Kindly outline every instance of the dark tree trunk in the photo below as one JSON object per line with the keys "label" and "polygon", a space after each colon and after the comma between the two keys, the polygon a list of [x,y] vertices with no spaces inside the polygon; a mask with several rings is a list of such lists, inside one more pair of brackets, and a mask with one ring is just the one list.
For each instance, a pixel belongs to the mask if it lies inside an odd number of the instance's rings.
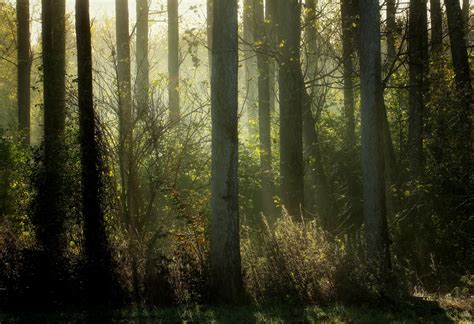
{"label": "dark tree trunk", "polygon": [[258,87],[257,64],[257,59],[255,49],[256,30],[255,29],[255,0],[244,0],[243,15],[243,51],[245,87],[245,105],[247,117],[247,129],[250,140],[254,142],[257,135],[258,125],[257,117],[258,115],[258,96],[257,91]]}
{"label": "dark tree trunk", "polygon": [[395,42],[396,36],[396,0],[387,0],[386,21],[387,43],[387,60],[390,65],[396,58],[396,54],[397,54]]}
{"label": "dark tree trunk", "polygon": [[136,29],[136,62],[137,66],[136,85],[136,93],[137,111],[142,111],[148,107],[149,93],[150,84],[149,79],[149,70],[148,47],[149,43],[148,38],[149,28],[148,24],[149,14],[148,0],[136,0],[136,7],[137,20]]}
{"label": "dark tree trunk", "polygon": [[268,33],[266,30],[264,19],[265,20],[263,0],[254,0],[256,39],[256,44],[260,44],[257,49],[258,85],[258,107],[260,159],[261,198],[262,210],[266,216],[273,213],[273,195],[274,191],[271,160],[272,162],[271,141],[271,110],[270,103],[271,99],[270,82],[270,72],[269,68],[270,60],[269,53]]}
{"label": "dark tree trunk", "polygon": [[427,22],[426,17],[427,15],[426,0],[411,0],[409,10],[408,52],[409,68],[409,125],[408,138],[410,170],[412,177],[417,178],[421,176],[423,172],[423,131],[424,97],[426,84],[427,58]]}
{"label": "dark tree trunk", "polygon": [[168,0],[168,62],[169,84],[169,98],[170,120],[173,122],[177,122],[180,117],[179,79],[179,39],[178,6],[178,0]]}
{"label": "dark tree trunk", "polygon": [[65,95],[65,1],[42,0],[42,27],[44,110],[44,181],[40,189],[38,211],[36,220],[37,238],[44,250],[46,257],[45,270],[48,275],[43,279],[47,290],[45,294],[45,302],[51,306],[62,298],[59,294],[59,275],[64,246],[62,237],[64,218],[63,179],[64,155]]}
{"label": "dark tree trunk", "polygon": [[30,78],[31,66],[30,43],[30,29],[29,0],[18,0],[16,4],[17,12],[17,86],[18,114],[18,127],[25,145],[30,145]]}
{"label": "dark tree trunk", "polygon": [[281,185],[281,200],[291,216],[299,218],[300,210],[304,203],[304,183],[302,137],[302,109],[303,83],[300,62],[300,49],[301,27],[300,16],[301,10],[299,0],[279,0],[278,27],[279,43],[285,45],[280,48],[279,63],[280,126],[280,163]]}
{"label": "dark tree trunk", "polygon": [[78,76],[79,120],[81,154],[83,214],[84,218],[85,253],[87,258],[87,282],[88,300],[91,306],[109,305],[112,295],[112,272],[111,257],[105,227],[104,215],[101,204],[101,190],[99,150],[95,134],[96,127],[93,98],[92,59],[91,36],[89,10],[89,0],[76,0],[76,29]]}
{"label": "dark tree trunk", "polygon": [[211,186],[212,191],[210,228],[209,239],[210,275],[211,295],[216,303],[237,303],[242,300],[243,292],[243,285],[241,273],[241,266],[239,230],[238,181],[238,134],[237,130],[238,120],[237,116],[238,108],[237,94],[238,72],[238,37],[237,0],[214,0],[213,16],[214,18],[213,33],[211,95],[212,127],[212,163]]}
{"label": "dark tree trunk", "polygon": [[132,195],[132,189],[134,180],[134,176],[132,144],[132,109],[131,86],[130,51],[128,0],[116,0],[116,32],[117,54],[117,72],[119,116],[119,158],[122,186],[122,210],[124,221],[127,226],[131,226],[134,209]]}
{"label": "dark tree trunk", "polygon": [[445,0],[448,23],[452,62],[454,67],[456,88],[458,92],[460,107],[458,122],[459,142],[459,150],[462,154],[463,177],[466,184],[465,188],[470,188],[472,140],[472,90],[469,60],[466,45],[466,37],[465,30],[462,23],[463,22],[461,9],[458,1],[454,0]]}
{"label": "dark tree trunk", "polygon": [[441,53],[442,47],[442,39],[443,35],[442,26],[442,12],[441,7],[440,0],[430,0],[430,8],[431,30],[431,52],[437,55]]}
{"label": "dark tree trunk", "polygon": [[[316,213],[320,218],[323,225],[328,230],[333,229],[334,220],[331,216],[332,199],[327,179],[323,165],[323,161],[320,146],[319,137],[316,128],[316,121],[313,114],[313,108],[315,106],[315,101],[320,94],[312,82],[308,89],[303,92],[303,138],[307,172],[310,180],[305,188],[305,208],[311,213]],[[316,56],[318,51],[318,40],[317,31],[315,27],[317,16],[316,0],[309,0],[306,4],[306,24],[305,33],[308,49],[307,65],[310,78],[315,78],[318,71],[318,57]]]}
{"label": "dark tree trunk", "polygon": [[367,254],[369,261],[383,269],[387,269],[391,266],[389,246],[388,230],[386,214],[383,145],[383,131],[382,122],[383,96],[381,74],[380,18],[378,0],[360,0],[360,29],[361,33],[360,44],[361,90],[361,109],[362,143],[363,206],[367,248]]}
{"label": "dark tree trunk", "polygon": [[351,10],[352,6],[351,0],[341,0],[342,33],[343,63],[344,102],[345,132],[345,141],[346,151],[350,151],[352,155],[355,144],[355,137],[354,94],[353,73],[354,75],[353,61],[355,32],[355,28],[353,26],[356,22],[356,18]]}

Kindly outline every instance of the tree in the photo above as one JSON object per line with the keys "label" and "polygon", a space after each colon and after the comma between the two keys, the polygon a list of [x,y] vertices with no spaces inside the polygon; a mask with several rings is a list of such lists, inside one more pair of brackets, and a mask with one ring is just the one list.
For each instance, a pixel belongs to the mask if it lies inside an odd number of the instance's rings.
{"label": "tree", "polygon": [[89,12],[89,0],[76,0],[76,30],[78,78],[79,121],[81,156],[82,178],[82,203],[84,222],[85,250],[87,258],[87,278],[88,300],[92,306],[104,305],[110,302],[112,286],[112,272],[111,257],[105,227],[105,221],[100,199],[101,197],[100,161],[98,144],[95,134],[96,129],[93,96],[92,59],[91,34]]}
{"label": "tree", "polygon": [[425,0],[411,0],[409,10],[408,50],[409,70],[409,122],[408,139],[409,153],[410,171],[413,177],[417,178],[422,175],[423,169],[423,128],[424,98],[426,83],[428,51],[427,42],[427,9]]}
{"label": "tree", "polygon": [[460,108],[458,121],[460,137],[459,139],[460,149],[462,153],[462,159],[463,177],[466,189],[470,187],[471,161],[470,157],[472,150],[472,117],[471,113],[472,97],[471,73],[466,43],[467,43],[465,31],[463,24],[462,13],[459,2],[455,0],[445,0],[448,23],[449,36],[450,42],[452,62],[454,68],[455,78],[455,84],[460,100]]}
{"label": "tree", "polygon": [[257,31],[255,28],[256,11],[255,4],[256,0],[243,0],[243,54],[245,86],[245,103],[247,118],[247,130],[250,137],[252,140],[257,134],[258,126],[257,122],[258,110],[258,76],[257,72],[258,68],[256,53],[254,49]]}
{"label": "tree", "polygon": [[211,295],[217,303],[237,303],[242,299],[243,285],[241,274],[241,266],[239,230],[238,181],[238,137],[237,128],[238,120],[237,116],[238,106],[237,98],[238,66],[238,37],[237,0],[214,0],[213,15],[213,32],[211,92],[212,134],[211,212],[209,240]]}
{"label": "tree", "polygon": [[30,145],[30,82],[31,66],[30,41],[29,0],[18,0],[16,4],[17,20],[17,82],[18,118],[18,126],[19,130],[22,134],[23,141],[25,145]]}
{"label": "tree", "polygon": [[44,177],[39,192],[39,204],[35,220],[37,238],[43,248],[46,257],[43,271],[48,274],[43,283],[46,287],[45,301],[50,305],[61,298],[57,293],[59,286],[59,276],[64,244],[62,240],[64,217],[63,207],[64,199],[63,191],[64,143],[65,109],[65,0],[54,1],[42,0],[42,24],[43,76],[44,126]]}
{"label": "tree", "polygon": [[387,61],[391,64],[396,58],[396,48],[395,44],[396,26],[396,10],[397,6],[395,0],[387,0],[386,18],[387,44]]}
{"label": "tree", "polygon": [[149,12],[148,0],[136,0],[136,13],[137,17],[136,30],[136,62],[137,66],[136,85],[137,89],[136,94],[136,101],[138,106],[138,110],[144,109],[148,106],[149,90],[150,86],[149,75],[148,44],[149,42],[148,38],[149,30],[148,24]]}
{"label": "tree", "polygon": [[122,197],[122,209],[125,225],[130,226],[132,222],[132,216],[135,209],[132,190],[134,179],[132,140],[133,135],[132,126],[132,107],[131,84],[130,53],[129,21],[128,4],[128,0],[116,0],[115,4],[116,14],[116,33],[117,55],[117,78],[118,94],[119,116],[119,160],[121,177]]}
{"label": "tree", "polygon": [[178,12],[178,0],[168,0],[168,61],[169,83],[169,101],[170,117],[171,121],[176,122],[180,119],[179,86],[179,35]]}
{"label": "tree", "polygon": [[302,126],[303,82],[300,63],[300,49],[301,27],[300,16],[301,10],[299,0],[278,0],[278,32],[281,51],[279,57],[279,75],[280,119],[280,163],[281,185],[281,196],[282,202],[292,217],[299,215],[304,202],[304,183],[302,137]]}
{"label": "tree", "polygon": [[260,163],[261,195],[262,209],[265,215],[269,215],[273,209],[273,184],[272,167],[271,163],[272,159],[271,144],[271,110],[270,103],[271,99],[270,84],[270,64],[268,32],[267,32],[265,23],[264,4],[264,0],[254,0],[255,24],[257,51],[258,85],[258,110],[259,132]]}
{"label": "tree", "polygon": [[206,1],[207,17],[206,21],[207,35],[207,44],[208,54],[209,74],[209,78],[211,78],[212,70],[212,41],[213,19],[213,1],[215,0],[208,0]]}
{"label": "tree", "polygon": [[[321,218],[321,222],[326,229],[330,230],[334,224],[334,219],[330,215],[335,211],[331,210],[332,200],[326,174],[323,165],[322,155],[320,147],[319,135],[316,129],[316,122],[313,112],[313,107],[318,109],[316,101],[322,91],[314,86],[314,82],[310,82],[308,89],[304,89],[303,96],[303,135],[304,149],[306,161],[306,167],[309,177],[309,182],[305,189],[305,201],[306,209],[312,213],[317,213]],[[306,61],[308,66],[307,70],[310,78],[316,78],[318,71],[318,37],[316,27],[317,21],[316,0],[309,0],[306,4],[306,23],[305,34],[308,50]]]}
{"label": "tree", "polygon": [[442,26],[442,12],[441,7],[440,0],[430,0],[430,8],[431,30],[431,52],[437,55],[439,55],[442,48],[442,39],[443,35]]}
{"label": "tree", "polygon": [[387,220],[386,215],[384,169],[382,116],[380,112],[383,108],[384,103],[382,87],[381,72],[380,18],[378,0],[360,0],[360,29],[361,33],[360,44],[361,90],[362,163],[363,199],[363,207],[368,260],[382,269],[390,268],[390,256]]}

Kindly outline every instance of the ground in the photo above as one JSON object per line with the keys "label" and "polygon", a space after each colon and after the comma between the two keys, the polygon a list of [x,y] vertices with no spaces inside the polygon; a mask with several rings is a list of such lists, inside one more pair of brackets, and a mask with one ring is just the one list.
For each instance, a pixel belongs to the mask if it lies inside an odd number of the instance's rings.
{"label": "ground", "polygon": [[109,322],[116,323],[236,323],[473,323],[473,315],[474,297],[461,299],[457,298],[446,297],[434,300],[426,298],[417,298],[392,305],[386,305],[382,307],[366,306],[353,307],[338,305],[321,307],[315,306],[267,306],[217,307],[195,306],[169,308],[121,310],[109,313],[96,313],[74,312],[47,314],[34,313],[0,314],[0,323],[105,323]]}

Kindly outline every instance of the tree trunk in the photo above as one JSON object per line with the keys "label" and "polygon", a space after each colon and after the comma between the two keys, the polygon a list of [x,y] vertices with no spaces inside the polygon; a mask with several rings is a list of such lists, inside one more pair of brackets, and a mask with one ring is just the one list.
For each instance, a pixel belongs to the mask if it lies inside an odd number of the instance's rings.
{"label": "tree trunk", "polygon": [[274,191],[272,170],[271,160],[272,162],[271,139],[271,110],[270,103],[271,99],[270,82],[270,64],[268,32],[266,30],[263,0],[254,0],[256,38],[257,50],[258,84],[258,107],[260,159],[261,198],[262,210],[266,216],[270,216],[273,211],[273,195]]}
{"label": "tree trunk", "polygon": [[355,24],[355,19],[354,15],[351,11],[352,6],[351,4],[351,0],[341,0],[342,33],[343,63],[344,102],[345,132],[345,141],[346,151],[351,152],[351,156],[355,145],[355,136],[354,97],[354,92],[353,75],[354,71],[353,64],[354,42],[354,29],[353,24]]}
{"label": "tree trunk", "polygon": [[[320,94],[312,82],[308,89],[303,91],[303,138],[306,166],[309,178],[308,184],[305,188],[305,208],[311,213],[316,213],[319,217],[325,229],[330,230],[334,228],[334,218],[331,218],[331,213],[332,199],[326,175],[324,170],[319,138],[316,128],[316,121],[313,115],[313,108],[315,105],[315,100]],[[309,0],[306,4],[305,34],[308,48],[308,56],[306,60],[308,67],[308,74],[311,78],[315,78],[318,72],[318,58],[316,54],[318,51],[318,40],[317,31],[315,27],[317,14],[316,0]]]}
{"label": "tree trunk", "polygon": [[300,62],[300,47],[301,27],[300,16],[301,8],[298,0],[279,0],[278,26],[279,44],[285,44],[280,48],[279,63],[280,126],[280,163],[281,185],[281,200],[291,216],[299,218],[300,210],[304,203],[304,183],[302,139],[302,109],[303,83]]}
{"label": "tree trunk", "polygon": [[122,186],[122,201],[123,205],[122,209],[125,225],[131,226],[134,209],[131,191],[134,179],[132,144],[132,109],[131,86],[130,50],[128,0],[116,0],[116,32],[117,54],[117,72],[119,116],[119,158]]}
{"label": "tree trunk", "polygon": [[207,40],[208,54],[209,74],[209,78],[211,78],[212,72],[212,40],[213,20],[214,20],[213,15],[213,1],[215,0],[207,0],[206,4],[207,6],[207,18],[206,22],[207,26]]}
{"label": "tree trunk", "polygon": [[408,52],[409,66],[409,126],[408,137],[410,172],[413,178],[417,178],[421,176],[423,172],[423,124],[424,98],[426,82],[427,42],[427,23],[426,19],[427,11],[425,0],[411,0],[409,10]]}
{"label": "tree trunk", "polygon": [[391,267],[387,220],[386,215],[384,169],[382,116],[380,112],[383,108],[383,96],[381,74],[380,20],[379,3],[375,0],[360,0],[360,28],[361,32],[360,45],[361,89],[361,114],[362,136],[362,154],[363,204],[367,249],[367,254],[369,261],[383,270]]}
{"label": "tree trunk", "polygon": [[395,41],[396,37],[396,0],[387,0],[386,22],[387,42],[387,60],[390,65],[396,58],[397,53],[396,48]]}
{"label": "tree trunk", "polygon": [[243,42],[244,56],[243,54],[245,77],[245,92],[246,96],[245,100],[245,104],[247,116],[247,129],[251,142],[254,142],[258,128],[257,118],[258,114],[258,96],[257,91],[258,87],[257,64],[257,59],[255,50],[254,50],[256,34],[255,25],[255,9],[254,2],[257,0],[244,0],[243,15]]}
{"label": "tree trunk", "polygon": [[91,306],[109,305],[112,295],[112,272],[111,257],[105,227],[104,215],[100,200],[102,196],[101,190],[99,149],[95,135],[96,126],[93,99],[92,56],[89,10],[89,0],[76,0],[76,29],[78,76],[79,120],[81,155],[82,179],[82,204],[84,220],[85,252],[87,259],[87,282],[88,300]]}
{"label": "tree trunk", "polygon": [[437,55],[441,53],[442,47],[442,39],[443,35],[442,26],[442,12],[441,7],[440,0],[430,0],[430,9],[431,31],[431,52]]}
{"label": "tree trunk", "polygon": [[211,95],[212,129],[212,163],[211,186],[212,191],[210,229],[209,238],[210,275],[211,295],[216,303],[239,303],[243,295],[243,283],[241,273],[241,265],[239,231],[238,178],[238,120],[237,116],[238,108],[237,92],[238,74],[238,35],[237,0],[214,0],[213,16],[214,18],[213,33]]}
{"label": "tree trunk", "polygon": [[170,120],[175,123],[179,120],[180,116],[179,80],[179,39],[178,6],[178,0],[168,0],[168,62],[169,84],[169,98]]}
{"label": "tree trunk", "polygon": [[136,13],[137,17],[136,30],[136,62],[137,66],[136,85],[136,95],[137,109],[139,112],[145,110],[148,106],[150,82],[149,81],[149,68],[148,49],[149,43],[148,38],[149,28],[148,24],[149,14],[148,0],[136,0]]}
{"label": "tree trunk", "polygon": [[461,9],[458,1],[454,0],[445,0],[448,23],[452,62],[454,66],[456,90],[457,88],[460,104],[460,108],[458,125],[460,152],[462,152],[463,177],[467,189],[470,185],[472,141],[472,116],[471,112],[472,100],[472,90],[469,60],[466,45],[466,37],[462,22],[463,22]]}
{"label": "tree trunk", "polygon": [[62,297],[57,294],[59,287],[58,274],[64,247],[62,235],[64,219],[63,178],[64,156],[65,94],[65,1],[42,0],[42,28],[44,107],[44,180],[39,195],[39,204],[36,222],[37,238],[43,248],[46,255],[45,266],[48,277],[43,279],[46,287],[45,296],[45,302],[51,306]]}
{"label": "tree trunk", "polygon": [[25,145],[30,145],[30,78],[31,66],[30,43],[30,29],[29,0],[18,0],[16,4],[17,12],[17,86],[18,114],[18,127]]}

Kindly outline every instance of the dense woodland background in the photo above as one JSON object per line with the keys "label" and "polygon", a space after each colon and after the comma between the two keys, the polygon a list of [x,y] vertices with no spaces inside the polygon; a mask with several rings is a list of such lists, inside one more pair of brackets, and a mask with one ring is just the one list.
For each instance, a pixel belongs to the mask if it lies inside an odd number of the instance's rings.
{"label": "dense woodland background", "polygon": [[136,12],[131,20],[128,0],[115,0],[115,14],[90,20],[88,0],[76,0],[75,9],[66,13],[65,0],[41,0],[41,4],[22,0],[0,2],[0,308],[6,310],[53,310],[69,308],[124,307],[131,305],[164,306],[190,304],[287,304],[314,305],[388,302],[422,294],[447,294],[466,300],[472,298],[474,285],[472,159],[472,96],[473,36],[469,1],[279,0],[136,1]]}

